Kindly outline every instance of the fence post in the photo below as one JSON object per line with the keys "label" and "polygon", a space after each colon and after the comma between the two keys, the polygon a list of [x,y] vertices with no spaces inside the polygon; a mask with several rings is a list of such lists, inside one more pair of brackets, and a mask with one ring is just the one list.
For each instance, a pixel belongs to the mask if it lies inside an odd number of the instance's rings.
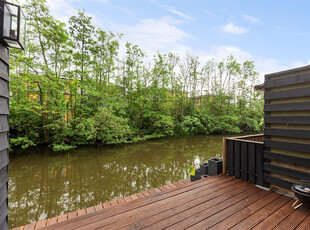
{"label": "fence post", "polygon": [[261,186],[264,186],[264,182],[263,173],[264,173],[263,168],[264,160],[263,151],[264,145],[262,144],[258,145],[256,145],[256,165],[257,181],[256,183]]}
{"label": "fence post", "polygon": [[227,141],[225,136],[223,139],[223,172],[222,172],[225,176],[227,172]]}

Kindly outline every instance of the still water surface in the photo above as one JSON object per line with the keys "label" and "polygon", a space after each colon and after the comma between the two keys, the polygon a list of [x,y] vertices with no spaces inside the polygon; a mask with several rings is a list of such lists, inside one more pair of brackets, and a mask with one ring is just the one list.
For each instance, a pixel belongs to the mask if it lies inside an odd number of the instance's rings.
{"label": "still water surface", "polygon": [[157,187],[186,178],[186,171],[187,165],[198,165],[212,157],[221,156],[222,152],[222,136],[196,136],[192,137],[182,137],[153,140],[133,144],[97,147],[89,146],[63,152],[54,152],[44,147],[10,153],[9,176],[9,222],[10,228],[23,225],[95,205],[118,198],[123,197],[149,189]]}

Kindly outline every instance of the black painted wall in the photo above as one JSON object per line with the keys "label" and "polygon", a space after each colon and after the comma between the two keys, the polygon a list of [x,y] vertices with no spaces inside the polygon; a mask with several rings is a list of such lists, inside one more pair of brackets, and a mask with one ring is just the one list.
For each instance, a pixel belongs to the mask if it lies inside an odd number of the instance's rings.
{"label": "black painted wall", "polygon": [[9,145],[9,124],[8,120],[9,116],[9,50],[4,46],[0,43],[0,230],[4,229],[4,230],[8,229],[8,177],[9,149],[8,151]]}

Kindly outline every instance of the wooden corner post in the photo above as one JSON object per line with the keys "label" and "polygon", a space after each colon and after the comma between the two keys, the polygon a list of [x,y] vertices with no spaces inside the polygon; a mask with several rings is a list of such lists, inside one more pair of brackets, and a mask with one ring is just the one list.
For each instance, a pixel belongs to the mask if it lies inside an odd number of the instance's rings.
{"label": "wooden corner post", "polygon": [[225,136],[223,139],[223,174],[226,175],[227,171],[227,141]]}

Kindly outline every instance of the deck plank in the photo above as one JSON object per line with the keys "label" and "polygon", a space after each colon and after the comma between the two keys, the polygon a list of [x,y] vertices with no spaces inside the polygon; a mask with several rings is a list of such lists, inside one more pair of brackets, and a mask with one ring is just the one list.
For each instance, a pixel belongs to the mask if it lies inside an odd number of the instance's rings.
{"label": "deck plank", "polygon": [[[129,228],[140,229],[164,219],[181,212],[185,210],[189,207],[193,207],[200,204],[205,201],[209,200],[222,195],[234,187],[237,188],[236,184],[239,183],[234,180],[227,183],[220,184],[213,188],[203,190],[199,190],[194,193],[188,193],[181,196],[183,197],[176,196],[175,199],[170,199],[164,203],[158,203],[151,206],[147,212],[140,212],[136,215],[131,214],[130,218],[126,219],[114,219],[115,224],[110,224],[105,228],[112,228],[119,229],[128,225],[133,225],[128,227]],[[213,193],[217,192],[216,197]],[[237,185],[240,187],[240,184]]]}
{"label": "deck plank", "polygon": [[292,207],[292,204],[296,201],[292,199],[292,200],[279,209],[279,211],[274,213],[267,218],[262,222],[254,227],[253,230],[261,230],[268,229],[268,228],[272,229],[276,226],[282,221],[290,215],[294,210]]}
{"label": "deck plank", "polygon": [[138,197],[139,198],[141,199],[142,198],[146,196],[141,192],[136,194]]}
{"label": "deck plank", "polygon": [[98,211],[103,209],[103,208],[102,204],[97,205],[95,207],[95,211]]}
{"label": "deck plank", "polygon": [[211,229],[217,224],[222,224],[214,229],[223,229],[227,228],[232,227],[234,222],[238,222],[244,219],[254,213],[258,210],[279,197],[281,195],[262,190],[253,195],[248,198],[237,203],[221,211],[210,217],[205,219],[201,218],[202,221],[188,229],[202,228],[206,228]]}
{"label": "deck plank", "polygon": [[147,196],[151,195],[148,191],[144,191],[141,193],[145,196]]}
{"label": "deck plank", "polygon": [[118,199],[117,200],[118,204],[121,204],[126,203],[125,199],[124,198],[120,198]]}
{"label": "deck plank", "polygon": [[295,229],[297,230],[309,230],[310,226],[309,228],[310,224],[310,213],[307,218],[305,218],[301,224]]}
{"label": "deck plank", "polygon": [[244,220],[240,222],[232,228],[231,229],[235,230],[246,229],[250,229],[254,227],[269,216],[270,215],[271,215],[279,209],[288,202],[289,202],[290,198],[286,196],[280,196],[280,197],[266,206],[265,207],[265,208],[260,210]]}
{"label": "deck plank", "polygon": [[24,226],[24,230],[34,230],[35,228],[36,223],[32,223]]}
{"label": "deck plank", "polygon": [[157,193],[153,190],[155,189],[149,189],[151,190],[147,190],[150,195],[153,195]]}
{"label": "deck plank", "polygon": [[132,201],[125,204],[119,205],[123,209],[117,209],[117,207],[112,207],[108,209],[104,209],[90,214],[75,218],[74,220],[63,222],[56,225],[51,229],[72,229],[92,223],[98,219],[100,220],[102,219],[101,215],[103,215],[107,218],[114,215],[118,215],[127,211],[138,208],[138,207],[164,199],[175,196],[177,194],[197,188],[204,187],[205,185],[213,183],[217,181],[223,180],[223,178],[228,178],[222,175],[214,176],[208,179],[204,179],[200,181],[194,182],[179,189],[175,190],[170,190],[166,192],[157,193],[157,194]]}
{"label": "deck plank", "polygon": [[68,213],[68,219],[71,219],[77,217],[77,211],[72,212]]}
{"label": "deck plank", "polygon": [[[303,206],[296,210],[292,209],[291,205],[294,200],[277,192],[263,190],[250,183],[230,176],[223,175],[219,175],[194,182],[189,182],[189,180],[184,180],[180,183],[174,183],[161,187],[161,189],[153,189],[99,205],[100,208],[93,207],[92,212],[73,218],[66,220],[50,226],[46,226],[45,229],[64,229],[68,230],[73,229],[139,229],[182,229],[186,228],[197,229],[253,229],[293,229],[298,227],[300,229],[309,229],[310,216],[309,216],[310,210]],[[117,205],[110,207],[115,201]]]}
{"label": "deck plank", "polygon": [[110,202],[107,202],[102,204],[104,209],[111,207],[111,206]]}
{"label": "deck plank", "polygon": [[68,214],[64,214],[60,216],[58,216],[58,222],[60,222],[64,221],[68,219]]}
{"label": "deck plank", "polygon": [[86,212],[89,213],[91,213],[95,211],[95,207],[93,205],[92,207],[86,208]]}
{"label": "deck plank", "polygon": [[134,194],[129,197],[133,200],[136,200],[140,198],[135,194]]}
{"label": "deck plank", "polygon": [[78,210],[78,216],[82,216],[87,214],[86,209],[80,209],[82,210]]}
{"label": "deck plank", "polygon": [[[306,219],[309,214],[309,208],[305,207],[306,206],[301,206],[293,212],[279,224],[273,229],[278,230],[291,230],[295,229],[298,225]],[[308,229],[310,229],[310,226],[308,226]]]}
{"label": "deck plank", "polygon": [[172,188],[168,185],[164,185],[164,189],[165,187],[168,191],[169,190]]}
{"label": "deck plank", "polygon": [[210,228],[210,229],[215,230],[228,229],[239,223],[241,221],[245,219],[264,207],[279,197],[280,195],[273,192],[269,192],[269,194],[265,197],[261,198],[257,197],[258,198],[255,203],[254,203],[243,209],[235,213],[233,213],[228,217]]}
{"label": "deck plank", "polygon": [[23,230],[24,228],[24,226],[20,226],[20,227],[13,228],[12,230]]}
{"label": "deck plank", "polygon": [[[104,228],[110,229],[111,227],[117,229],[121,226],[119,223],[123,223],[127,225],[129,221],[129,218],[133,218],[134,217],[135,222],[137,217],[135,216],[133,215],[138,215],[141,214],[144,216],[148,214],[153,210],[162,210],[164,206],[165,205],[174,203],[178,201],[179,200],[183,201],[184,197],[184,193],[175,196],[168,200],[166,199],[160,201],[156,203],[151,203],[150,205],[146,205],[137,209],[131,210],[123,214],[121,217],[118,215],[113,216],[109,218],[105,218],[104,220],[95,221],[87,226],[89,229]],[[197,189],[200,194],[200,196],[205,196],[205,194],[201,194],[201,192],[206,190],[206,186],[202,188]],[[193,195],[190,191],[186,194],[191,196],[191,200]],[[244,185],[250,185],[246,182],[244,182]],[[128,220],[124,222],[120,222],[123,220]],[[228,178],[228,180],[232,180],[232,178]],[[116,225],[115,226],[112,224],[116,223]]]}
{"label": "deck plank", "polygon": [[47,224],[47,220],[40,220],[42,221],[38,221],[35,226],[35,229],[37,229],[35,230],[40,229],[46,226]]}
{"label": "deck plank", "polygon": [[56,222],[57,224],[57,217],[52,217],[54,218],[49,218],[47,221],[47,226],[54,225]]}
{"label": "deck plank", "polygon": [[[184,212],[171,218],[169,222],[167,220],[161,221],[160,225],[156,224],[156,226],[152,226],[148,229],[154,229],[159,226],[169,229],[183,229],[188,228],[197,223],[203,218],[207,218],[213,215],[221,210],[241,201],[258,192],[260,190],[257,188],[253,188],[253,187],[248,190],[240,189],[241,190],[236,189],[232,192],[228,193],[234,195],[228,199],[219,199],[216,204],[210,205],[200,205]],[[234,192],[239,191],[236,193]],[[216,199],[212,200],[213,201]]]}
{"label": "deck plank", "polygon": [[167,191],[167,188],[163,187],[165,186],[160,186],[158,189],[162,191],[162,192]]}
{"label": "deck plank", "polygon": [[126,196],[128,197],[124,197],[124,199],[127,203],[128,202],[132,201],[132,197],[131,199],[130,196]]}

